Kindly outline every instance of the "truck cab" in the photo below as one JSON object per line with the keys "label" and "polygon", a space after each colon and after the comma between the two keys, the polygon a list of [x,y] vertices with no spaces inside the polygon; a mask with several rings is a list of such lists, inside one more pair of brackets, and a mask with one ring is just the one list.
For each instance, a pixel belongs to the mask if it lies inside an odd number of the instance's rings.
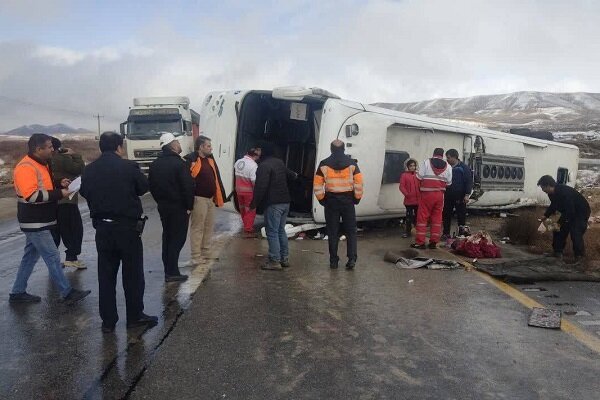
{"label": "truck cab", "polygon": [[161,150],[159,140],[162,132],[170,132],[177,136],[182,148],[182,156],[193,151],[193,142],[199,131],[199,114],[190,108],[190,102],[188,97],[178,96],[180,97],[154,97],[134,98],[127,120],[121,124],[121,133],[124,137],[127,158],[138,162],[143,172],[147,173],[150,163],[157,157]]}

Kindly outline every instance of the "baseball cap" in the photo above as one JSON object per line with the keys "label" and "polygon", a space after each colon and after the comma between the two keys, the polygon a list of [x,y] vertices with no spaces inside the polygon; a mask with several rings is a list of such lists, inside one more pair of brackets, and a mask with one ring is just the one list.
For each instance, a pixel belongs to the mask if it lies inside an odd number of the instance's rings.
{"label": "baseball cap", "polygon": [[173,133],[167,132],[160,132],[162,133],[159,140],[160,142],[160,147],[163,147],[167,145],[176,140],[178,140]]}

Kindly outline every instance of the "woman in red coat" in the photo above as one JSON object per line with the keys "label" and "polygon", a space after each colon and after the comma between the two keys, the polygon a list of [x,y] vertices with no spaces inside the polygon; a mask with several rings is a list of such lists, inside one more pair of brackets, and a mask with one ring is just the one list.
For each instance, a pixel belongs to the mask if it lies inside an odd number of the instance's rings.
{"label": "woman in red coat", "polygon": [[406,215],[405,224],[406,230],[402,237],[407,239],[411,234],[412,226],[415,222],[417,213],[420,194],[419,181],[416,177],[417,163],[415,159],[410,158],[405,161],[405,170],[401,175],[399,187],[400,190],[404,196],[404,203],[406,210]]}

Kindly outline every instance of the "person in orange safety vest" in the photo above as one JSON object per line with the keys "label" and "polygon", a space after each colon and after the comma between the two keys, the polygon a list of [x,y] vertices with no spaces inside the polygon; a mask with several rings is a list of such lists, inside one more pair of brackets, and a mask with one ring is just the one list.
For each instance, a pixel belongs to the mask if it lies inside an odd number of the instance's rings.
{"label": "person in orange safety vest", "polygon": [[335,270],[338,266],[339,258],[337,254],[340,232],[340,221],[347,238],[347,253],[348,261],[345,267],[350,270],[355,267],[357,259],[356,217],[355,206],[360,202],[363,192],[363,176],[356,162],[344,153],[345,143],[337,139],[331,143],[331,156],[321,161],[314,176],[313,185],[314,193],[317,199],[325,208],[326,227],[328,236],[330,260],[330,267]]}
{"label": "person in orange safety vest", "polygon": [[9,303],[33,303],[42,301],[40,297],[26,292],[27,284],[34,267],[40,257],[45,261],[50,277],[58,288],[63,299],[68,303],[73,303],[89,295],[90,290],[79,290],[72,287],[63,272],[61,262],[60,254],[51,232],[57,226],[57,202],[70,194],[68,187],[71,182],[67,179],[62,179],[56,187],[49,164],[52,157],[53,149],[51,137],[37,132],[31,136],[28,142],[28,154],[14,167],[14,185],[18,200],[17,217],[21,229],[24,233],[26,241],[24,252],[9,299]]}
{"label": "person in orange safety vest", "polygon": [[211,254],[212,238],[214,223],[215,206],[222,207],[227,200],[225,194],[219,170],[212,153],[211,139],[202,135],[196,138],[194,145],[195,151],[183,157],[188,161],[191,174],[195,184],[193,209],[191,213],[190,224],[191,265],[207,264],[215,256]]}

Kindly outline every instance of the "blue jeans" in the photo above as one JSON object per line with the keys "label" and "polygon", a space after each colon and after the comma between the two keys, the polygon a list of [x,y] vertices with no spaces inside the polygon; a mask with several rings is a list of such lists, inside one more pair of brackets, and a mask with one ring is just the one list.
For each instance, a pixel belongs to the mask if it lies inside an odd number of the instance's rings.
{"label": "blue jeans", "polygon": [[289,253],[287,236],[285,232],[285,227],[287,216],[289,212],[289,203],[270,204],[265,210],[264,214],[269,251],[269,260],[279,262],[288,258]]}
{"label": "blue jeans", "polygon": [[24,293],[26,291],[28,280],[32,272],[35,265],[41,256],[46,264],[52,281],[57,285],[62,297],[66,297],[70,292],[72,288],[70,284],[63,273],[59,251],[55,243],[50,230],[43,230],[34,232],[24,232],[26,239],[26,243],[23,255],[11,293],[14,294]]}

